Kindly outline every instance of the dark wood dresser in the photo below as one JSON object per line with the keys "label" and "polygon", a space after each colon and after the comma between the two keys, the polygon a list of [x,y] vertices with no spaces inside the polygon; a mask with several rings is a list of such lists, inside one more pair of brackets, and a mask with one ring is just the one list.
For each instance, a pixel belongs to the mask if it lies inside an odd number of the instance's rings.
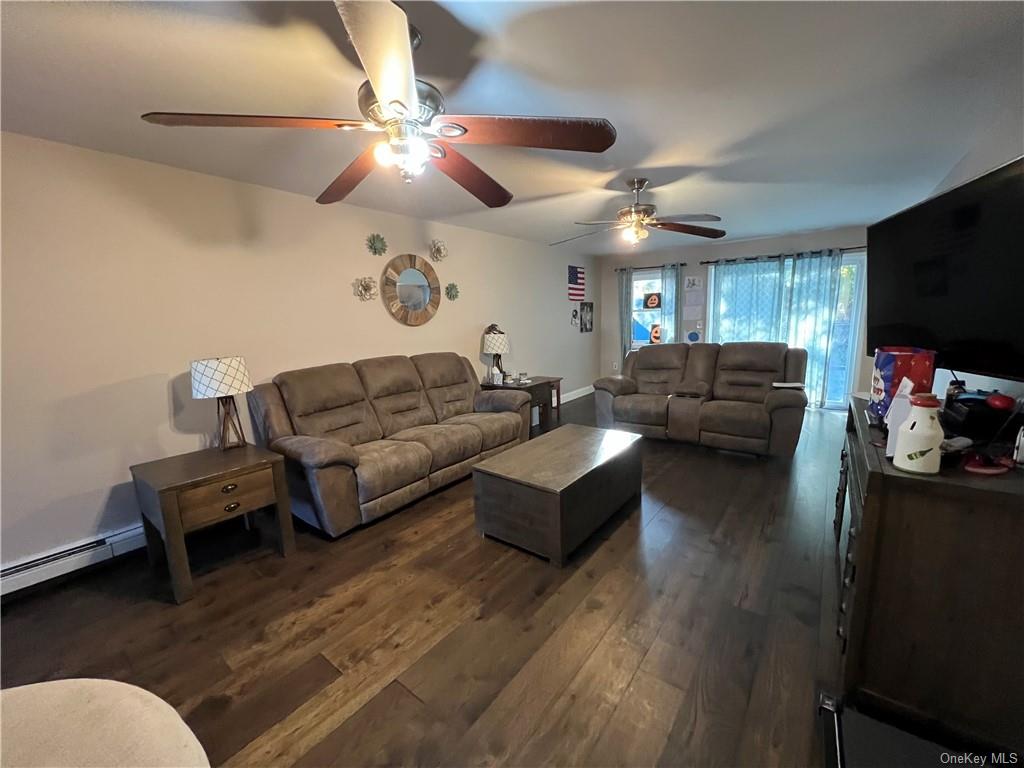
{"label": "dark wood dresser", "polygon": [[973,475],[958,468],[945,469],[937,476],[920,476],[899,471],[885,457],[883,436],[866,418],[867,401],[854,397],[850,404],[836,500],[836,555],[839,575],[837,629],[841,651],[839,677],[844,702],[951,742],[1015,748],[1024,747],[1024,474],[1019,469],[995,478]]}

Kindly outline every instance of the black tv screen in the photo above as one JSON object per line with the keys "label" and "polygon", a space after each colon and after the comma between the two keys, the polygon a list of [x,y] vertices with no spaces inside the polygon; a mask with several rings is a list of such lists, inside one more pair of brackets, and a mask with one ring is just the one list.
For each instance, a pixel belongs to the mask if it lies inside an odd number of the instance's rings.
{"label": "black tv screen", "polygon": [[867,239],[867,355],[882,346],[914,346],[936,350],[936,367],[1003,378],[1024,380],[1024,157],[870,226]]}

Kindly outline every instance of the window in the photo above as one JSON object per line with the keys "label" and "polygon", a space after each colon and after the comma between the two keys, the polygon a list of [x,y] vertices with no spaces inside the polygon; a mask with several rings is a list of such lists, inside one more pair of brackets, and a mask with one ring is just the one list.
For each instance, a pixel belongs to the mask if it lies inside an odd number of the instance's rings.
{"label": "window", "polygon": [[[657,326],[660,330],[660,343],[670,343],[674,341],[675,292],[674,276],[669,276],[670,286],[663,285],[663,272],[674,272],[674,268],[662,269],[654,269],[634,270],[632,277],[632,317],[631,350],[652,343],[652,330]],[[645,299],[653,294],[661,295],[661,307],[652,309],[645,306]]]}

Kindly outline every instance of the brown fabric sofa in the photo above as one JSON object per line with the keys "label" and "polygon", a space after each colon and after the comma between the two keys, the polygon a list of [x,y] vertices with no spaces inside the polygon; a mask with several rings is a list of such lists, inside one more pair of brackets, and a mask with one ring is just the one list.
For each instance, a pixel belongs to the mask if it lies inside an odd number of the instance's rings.
{"label": "brown fabric sofa", "polygon": [[333,537],[390,512],[438,488],[468,475],[474,463],[529,439],[530,401],[528,393],[498,390],[482,392],[470,361],[453,353],[430,353],[410,357],[390,356],[289,371],[276,376],[272,383],[260,384],[247,395],[256,440],[285,456],[293,513]]}
{"label": "brown fabric sofa", "polygon": [[773,382],[805,382],[807,351],[778,343],[742,342],[722,344],[671,344],[647,346],[629,354],[623,364],[623,375],[603,378],[594,383],[598,425],[603,427],[623,429],[650,437],[682,441],[763,455],[792,456],[798,442],[807,400],[803,390],[774,388]]}

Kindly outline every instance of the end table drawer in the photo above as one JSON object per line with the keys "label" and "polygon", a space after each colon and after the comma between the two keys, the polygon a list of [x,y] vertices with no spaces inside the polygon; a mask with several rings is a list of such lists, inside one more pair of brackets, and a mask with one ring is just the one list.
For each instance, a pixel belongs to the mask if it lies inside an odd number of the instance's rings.
{"label": "end table drawer", "polygon": [[276,503],[273,472],[269,467],[225,480],[221,480],[180,492],[178,496],[179,511],[184,531],[190,531]]}

